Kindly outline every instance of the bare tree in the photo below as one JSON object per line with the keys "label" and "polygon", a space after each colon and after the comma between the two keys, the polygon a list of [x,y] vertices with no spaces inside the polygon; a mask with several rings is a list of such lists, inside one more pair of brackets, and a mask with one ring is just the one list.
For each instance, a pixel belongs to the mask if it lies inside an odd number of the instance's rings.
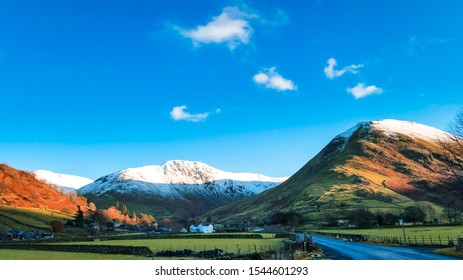
{"label": "bare tree", "polygon": [[449,176],[445,183],[449,186],[452,191],[450,191],[444,204],[445,206],[444,217],[452,224],[456,224],[460,222],[461,216],[461,211],[463,208],[463,143],[463,108],[458,111],[458,112],[454,119],[448,124],[448,129],[451,134],[448,139],[441,139],[440,144],[444,157],[444,161],[448,168]]}
{"label": "bare tree", "polygon": [[455,184],[463,185],[463,107],[457,114],[455,118],[448,125],[448,130],[452,135],[447,139],[441,139],[440,144],[443,151],[446,157],[446,162]]}

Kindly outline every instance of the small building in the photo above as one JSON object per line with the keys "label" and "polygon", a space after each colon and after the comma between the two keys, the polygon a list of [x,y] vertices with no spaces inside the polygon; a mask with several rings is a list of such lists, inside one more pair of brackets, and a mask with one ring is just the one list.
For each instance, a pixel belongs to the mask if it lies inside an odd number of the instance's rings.
{"label": "small building", "polygon": [[92,229],[98,231],[101,229],[101,225],[98,223],[92,223],[88,226]]}
{"label": "small building", "polygon": [[190,227],[190,232],[205,233],[212,233],[214,230],[214,228],[212,224],[208,224],[203,223],[199,224],[192,224]]}
{"label": "small building", "polygon": [[182,233],[187,233],[188,231],[184,226],[182,229],[181,228],[179,232]]}

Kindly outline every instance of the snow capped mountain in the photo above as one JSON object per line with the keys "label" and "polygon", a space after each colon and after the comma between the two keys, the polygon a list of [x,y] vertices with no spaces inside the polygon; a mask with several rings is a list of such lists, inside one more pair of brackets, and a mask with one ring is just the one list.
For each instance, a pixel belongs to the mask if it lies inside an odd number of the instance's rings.
{"label": "snow capped mountain", "polygon": [[161,165],[154,165],[127,169],[107,175],[98,179],[94,182],[78,190],[78,195],[84,195],[89,201],[93,202],[99,207],[107,207],[114,205],[117,201],[128,206],[131,211],[150,213],[158,217],[194,217],[215,208],[262,192],[278,185],[288,178],[273,178],[257,174],[224,172],[203,163],[197,162],[174,160]]}
{"label": "snow capped mountain", "polygon": [[181,197],[191,194],[203,194],[225,196],[247,196],[254,195],[277,185],[288,178],[273,178],[258,174],[246,173],[233,173],[220,170],[200,162],[173,160],[161,165],[153,165],[136,168],[131,168],[107,175],[86,186],[79,190],[79,194],[84,195],[90,193],[94,195],[101,195],[107,192],[112,191],[118,193],[140,193],[158,195],[164,197]]}
{"label": "snow capped mountain", "polygon": [[342,133],[337,136],[339,138],[345,138],[347,139],[351,137],[353,133],[361,129],[365,130],[370,128],[374,130],[379,131],[383,133],[387,136],[392,136],[398,134],[402,134],[406,135],[410,137],[423,139],[423,140],[435,142],[436,141],[446,141],[454,137],[448,133],[430,126],[425,125],[414,122],[408,121],[403,121],[391,119],[384,119],[386,120],[375,121],[361,122],[355,126]]}
{"label": "snow capped mountain", "polygon": [[62,188],[68,190],[74,190],[82,187],[93,182],[91,179],[83,177],[73,175],[61,174],[45,170],[38,170],[33,172],[33,173],[37,179],[49,185],[58,186],[58,188]]}
{"label": "snow capped mountain", "polygon": [[432,127],[413,122],[386,119],[386,120],[362,122],[335,137],[321,151],[285,182],[268,191],[210,211],[203,216],[211,216],[222,222],[246,221],[251,219],[264,221],[277,211],[294,211],[305,216],[311,221],[317,221],[321,224],[327,222],[325,213],[333,217],[345,217],[348,212],[359,207],[369,207],[391,213],[411,205],[425,203],[432,209],[443,209],[451,198],[459,203],[459,207],[463,207],[463,190],[460,184],[455,184],[449,181],[449,164],[460,164],[447,155],[441,147],[441,142],[456,138],[453,135]]}

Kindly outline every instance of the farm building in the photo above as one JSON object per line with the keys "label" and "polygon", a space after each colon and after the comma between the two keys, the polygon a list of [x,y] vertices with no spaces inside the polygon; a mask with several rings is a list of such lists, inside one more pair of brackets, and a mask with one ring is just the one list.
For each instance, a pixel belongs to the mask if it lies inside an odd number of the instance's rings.
{"label": "farm building", "polygon": [[206,224],[203,223],[199,224],[192,224],[190,227],[190,232],[207,233],[211,233],[215,230],[214,229],[212,224]]}

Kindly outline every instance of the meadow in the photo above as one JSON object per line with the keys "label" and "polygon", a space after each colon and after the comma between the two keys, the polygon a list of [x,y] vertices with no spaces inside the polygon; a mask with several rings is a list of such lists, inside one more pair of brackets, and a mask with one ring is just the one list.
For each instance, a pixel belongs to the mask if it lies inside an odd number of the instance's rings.
{"label": "meadow", "polygon": [[253,253],[257,250],[259,252],[274,250],[278,249],[281,245],[281,241],[285,239],[277,238],[251,239],[247,238],[212,238],[190,239],[184,238],[186,239],[147,239],[125,240],[88,241],[84,242],[72,242],[60,243],[63,244],[88,245],[103,245],[126,246],[147,246],[155,253],[160,251],[169,250],[181,250],[185,249],[189,250],[198,251],[218,249],[222,249],[226,253],[241,253],[245,254],[249,253]]}
{"label": "meadow", "polygon": [[[405,232],[406,244],[409,245],[423,246],[440,247],[447,246],[451,239],[455,244],[459,238],[463,238],[463,226],[405,226]],[[389,227],[387,228],[375,228],[359,229],[355,228],[349,229],[323,229],[314,231],[314,232],[334,234],[338,235],[349,234],[366,236],[368,242],[377,243],[403,244],[404,234],[402,227]]]}
{"label": "meadow", "polygon": [[[29,246],[15,249],[10,248],[0,249],[0,260],[109,260],[133,260],[152,259],[147,257],[131,255],[109,254],[101,254],[91,249],[86,252],[71,252],[61,249],[52,249],[52,247],[71,245],[87,245],[91,248],[99,249],[103,246],[120,246],[141,247],[146,246],[154,253],[162,251],[191,250],[197,252],[218,249],[222,249],[224,253],[247,254],[258,252],[264,252],[276,250],[282,245],[283,238],[275,238],[275,234],[270,234],[266,233],[260,234],[263,238],[250,238],[247,233],[236,234],[232,237],[222,236],[223,234],[217,233],[197,236],[201,234],[187,234],[175,237],[170,237],[166,235],[160,236],[151,236],[139,234],[127,235],[120,234],[111,236],[102,236],[91,241],[46,242],[41,244],[40,246],[50,246],[50,250],[45,250],[37,245],[34,251],[24,249],[29,249]],[[112,240],[104,240],[109,237],[118,239]],[[162,257],[155,257],[155,259],[166,259]],[[30,243],[32,247],[35,242]]]}
{"label": "meadow", "polygon": [[[405,229],[406,235],[412,237],[432,236],[433,237],[438,238],[438,236],[444,237],[445,236],[459,236],[463,237],[463,226],[406,226]],[[322,232],[326,232],[346,234],[358,234],[374,236],[403,236],[403,232],[402,227],[385,228],[381,228],[377,228],[357,229],[358,228],[348,229],[328,229],[316,230]]]}
{"label": "meadow", "polygon": [[146,260],[152,258],[130,255],[103,254],[89,253],[65,252],[52,251],[24,250],[2,249],[0,251],[0,260]]}

